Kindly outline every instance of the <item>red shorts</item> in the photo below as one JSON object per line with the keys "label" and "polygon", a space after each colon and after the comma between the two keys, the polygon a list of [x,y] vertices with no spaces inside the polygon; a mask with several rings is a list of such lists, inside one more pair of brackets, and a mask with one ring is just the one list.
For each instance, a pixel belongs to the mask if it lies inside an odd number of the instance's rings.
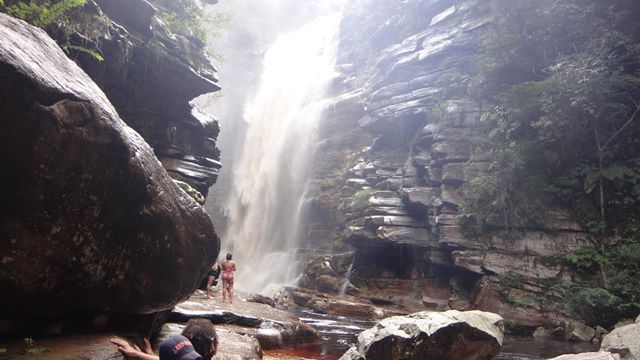
{"label": "red shorts", "polygon": [[222,280],[229,281],[233,281],[233,272],[222,271]]}

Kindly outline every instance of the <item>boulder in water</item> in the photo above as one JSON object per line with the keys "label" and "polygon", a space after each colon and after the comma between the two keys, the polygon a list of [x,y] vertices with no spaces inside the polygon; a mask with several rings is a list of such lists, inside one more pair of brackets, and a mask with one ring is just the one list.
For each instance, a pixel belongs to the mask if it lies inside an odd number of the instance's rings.
{"label": "boulder in water", "polygon": [[594,352],[574,354],[568,354],[559,356],[547,360],[619,360],[621,359],[619,355],[608,352],[601,351],[599,352]]}
{"label": "boulder in water", "polygon": [[420,359],[441,360],[459,359],[472,360],[491,359],[497,355],[501,347],[503,336],[503,319],[497,314],[479,311],[471,311],[463,312],[453,310],[444,312],[421,312],[405,316],[396,316],[384,319],[375,326],[361,333],[358,337],[358,344],[347,351],[339,360],[385,360],[389,359],[400,360],[416,360]]}
{"label": "boulder in water", "polygon": [[635,360],[640,359],[640,323],[636,322],[628,325],[616,328],[608,334],[604,336],[601,346],[601,350],[607,351],[621,355],[621,359],[626,360]]}

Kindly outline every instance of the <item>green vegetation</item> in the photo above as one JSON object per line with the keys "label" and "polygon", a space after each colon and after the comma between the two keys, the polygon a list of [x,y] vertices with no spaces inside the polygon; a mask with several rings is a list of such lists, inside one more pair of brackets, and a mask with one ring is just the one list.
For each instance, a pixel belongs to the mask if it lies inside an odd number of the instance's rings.
{"label": "green vegetation", "polygon": [[68,45],[64,47],[67,49],[78,51],[89,55],[95,59],[96,60],[101,62],[104,61],[104,57],[99,53],[93,50],[85,48],[85,47],[73,45]]}
{"label": "green vegetation", "polygon": [[635,236],[603,251],[594,247],[579,250],[569,255],[567,259],[578,275],[576,281],[569,286],[567,305],[568,309],[574,316],[578,316],[586,320],[593,325],[608,326],[614,324],[620,318],[633,318],[640,313],[640,279],[637,275],[640,271],[640,236]]}
{"label": "green vegetation", "polygon": [[[7,6],[3,0],[0,0],[0,11],[5,12],[17,18],[24,20],[33,25],[42,28],[47,28],[48,26],[57,22],[69,22],[68,15],[73,9],[83,6],[87,0],[32,0],[28,2],[24,1],[7,0]],[[82,46],[68,44],[63,46],[65,49],[87,54],[99,62],[105,60],[100,53]]]}
{"label": "green vegetation", "polygon": [[27,354],[39,355],[51,351],[49,348],[35,347],[35,342],[32,338],[28,337],[30,338],[24,338],[24,352]]}
{"label": "green vegetation", "polygon": [[[592,236],[594,243],[589,247],[570,254],[565,261],[573,268],[574,280],[562,287],[568,290],[564,310],[592,325],[610,326],[622,317],[634,317],[640,313],[640,239],[637,220],[640,213],[640,22],[640,7],[632,0],[542,0],[533,2],[525,0],[498,0],[496,20],[482,42],[475,66],[458,73],[451,72],[441,78],[440,106],[434,107],[441,118],[449,100],[472,98],[482,104],[484,111],[474,143],[475,156],[489,159],[488,169],[469,181],[462,212],[468,216],[467,231],[477,231],[488,225],[508,228],[529,227],[544,224],[548,209],[556,206],[574,210],[574,216]],[[500,277],[500,282],[511,288],[520,288],[519,278]]]}
{"label": "green vegetation", "polygon": [[508,288],[523,289],[524,287],[524,283],[522,278],[518,276],[516,276],[509,274],[503,274],[505,275],[500,275],[498,278],[499,283],[504,287]]}
{"label": "green vegetation", "polygon": [[4,11],[11,15],[26,21],[33,25],[40,27],[44,27],[64,17],[70,10],[81,6],[85,4],[87,0],[61,0],[57,1],[51,0],[32,0],[28,2],[24,1],[17,1],[7,0],[7,5],[4,4],[4,1],[0,1],[0,6],[2,6]]}
{"label": "green vegetation", "polygon": [[369,206],[369,200],[371,196],[376,190],[372,188],[367,189],[363,189],[354,194],[352,198],[351,202],[349,206],[349,210],[353,212],[361,212]]}
{"label": "green vegetation", "polygon": [[161,19],[167,26],[174,33],[199,39],[205,45],[209,39],[216,37],[224,26],[229,23],[230,18],[226,13],[215,12],[207,14],[203,14],[198,7],[187,7],[184,11],[179,13],[171,12],[165,12],[161,14]]}
{"label": "green vegetation", "polygon": [[489,171],[470,182],[474,193],[481,194],[464,207],[466,211],[474,214],[479,221],[503,224],[507,227],[543,222],[544,209],[553,204],[563,204],[578,210],[576,214],[586,227],[602,239],[624,225],[640,204],[640,54],[640,26],[637,21],[640,11],[630,0],[609,1],[543,0],[533,5],[510,1],[499,7],[498,21],[483,46],[475,80],[469,82],[468,96],[495,99],[482,120],[482,135],[476,139],[476,151],[491,155]]}

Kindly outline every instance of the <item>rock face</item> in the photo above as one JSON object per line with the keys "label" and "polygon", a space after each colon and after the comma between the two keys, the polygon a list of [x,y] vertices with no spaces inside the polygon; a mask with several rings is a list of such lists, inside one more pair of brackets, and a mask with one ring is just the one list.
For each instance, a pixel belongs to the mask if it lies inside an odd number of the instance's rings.
{"label": "rock face", "polygon": [[[482,50],[480,45],[494,22],[494,1],[461,0],[449,1],[412,0],[399,4],[360,0],[351,3],[345,13],[338,68],[342,73],[334,87],[336,95],[321,132],[321,146],[318,151],[316,181],[308,194],[323,205],[314,208],[314,216],[327,223],[308,221],[308,242],[328,251],[340,252],[355,249],[354,261],[347,276],[363,297],[405,305],[422,305],[428,309],[478,309],[503,314],[507,326],[533,332],[536,327],[554,328],[565,324],[567,316],[559,304],[564,296],[562,282],[572,276],[562,261],[567,254],[590,243],[590,236],[562,209],[548,209],[546,221],[541,225],[508,228],[496,221],[481,232],[473,231],[473,219],[461,214],[465,201],[475,196],[466,184],[487,169],[488,156],[472,152],[472,139],[478,132],[478,124],[484,112],[482,103],[475,99],[463,97],[443,102],[441,93],[464,72],[472,68]],[[332,266],[322,267],[312,258],[302,286],[335,292],[336,279],[345,278],[345,268]]]}
{"label": "rock face", "polygon": [[502,318],[495,314],[478,311],[461,312],[457,311],[448,311],[443,313],[429,312],[421,312],[406,316],[399,316],[387,318],[379,322],[376,326],[361,333],[358,337],[358,345],[349,349],[340,359],[347,360],[365,359],[369,360],[396,359],[437,359],[441,360],[450,359],[467,359],[474,360],[494,358],[498,353],[502,344],[503,332]]}
{"label": "rock face", "polygon": [[[193,0],[89,0],[86,5],[72,15],[70,27],[64,23],[48,27],[50,35],[60,43],[105,93],[123,120],[147,141],[172,178],[183,181],[200,194],[193,197],[205,199],[209,188],[215,183],[220,167],[220,153],[216,146],[219,126],[217,121],[190,103],[196,96],[219,90],[217,72],[204,50],[204,42],[193,33],[191,17],[203,12],[202,2]],[[104,61],[99,62],[85,53],[74,50],[73,45],[88,48],[103,55]]]}
{"label": "rock face", "polygon": [[151,313],[170,308],[194,290],[207,270],[210,261],[219,251],[219,241],[204,210],[173,182],[143,138],[123,122],[104,94],[84,72],[68,58],[45,32],[0,13],[0,116],[3,120],[0,159],[3,175],[0,181],[0,294],[0,317],[27,317],[62,315],[80,311],[95,313]]}
{"label": "rock face", "polygon": [[632,324],[620,327],[613,330],[602,339],[601,350],[612,352],[620,355],[623,360],[635,360],[640,359],[640,317],[638,317],[635,324]]}

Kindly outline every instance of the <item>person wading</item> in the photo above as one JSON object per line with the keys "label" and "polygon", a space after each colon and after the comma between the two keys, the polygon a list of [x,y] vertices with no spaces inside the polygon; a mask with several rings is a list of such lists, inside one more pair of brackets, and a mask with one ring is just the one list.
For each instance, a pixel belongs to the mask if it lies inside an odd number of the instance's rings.
{"label": "person wading", "polygon": [[232,260],[232,256],[229,252],[226,256],[226,260],[222,264],[222,277],[221,275],[223,288],[222,290],[223,296],[223,304],[226,299],[226,294],[228,290],[229,295],[229,299],[230,303],[233,303],[233,295],[234,273],[236,270],[236,265]]}

